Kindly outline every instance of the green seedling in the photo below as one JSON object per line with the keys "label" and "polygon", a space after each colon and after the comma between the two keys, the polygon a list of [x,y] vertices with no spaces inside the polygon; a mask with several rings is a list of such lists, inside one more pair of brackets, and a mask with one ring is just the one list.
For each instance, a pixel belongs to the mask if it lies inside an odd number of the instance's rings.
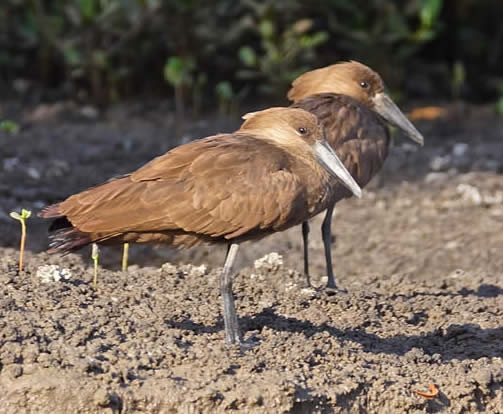
{"label": "green seedling", "polygon": [[94,269],[93,286],[94,290],[97,290],[97,286],[98,268],[99,252],[99,248],[97,244],[93,242],[92,246],[91,257],[94,263]]}
{"label": "green seedling", "polygon": [[21,214],[15,212],[11,212],[10,215],[13,218],[21,222],[21,236],[20,247],[19,268],[20,274],[23,270],[23,261],[25,244],[26,236],[26,221],[31,215],[31,211],[26,210],[22,208]]}
{"label": "green seedling", "polygon": [[122,271],[127,271],[128,267],[128,259],[129,247],[129,243],[124,243],[123,247],[122,266]]}

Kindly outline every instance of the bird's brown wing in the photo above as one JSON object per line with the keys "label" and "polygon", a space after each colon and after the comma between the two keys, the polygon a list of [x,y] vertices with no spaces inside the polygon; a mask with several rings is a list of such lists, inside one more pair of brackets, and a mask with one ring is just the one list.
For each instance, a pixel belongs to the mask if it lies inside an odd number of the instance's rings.
{"label": "bird's brown wing", "polygon": [[75,195],[61,203],[60,210],[76,228],[84,232],[106,234],[117,234],[127,232],[148,232],[178,230],[219,238],[229,239],[241,236],[249,231],[267,228],[280,229],[302,219],[299,215],[305,214],[306,208],[304,199],[301,195],[304,189],[298,177],[289,170],[288,154],[267,142],[246,135],[238,134],[211,137],[178,147],[157,158],[130,175],[112,181]]}
{"label": "bird's brown wing", "polygon": [[[380,169],[388,153],[389,141],[389,131],[377,115],[369,109],[355,100],[347,96],[329,93],[320,93],[303,99],[292,106],[301,108],[315,114],[324,127],[327,140],[360,186],[364,187]],[[350,191],[344,191],[346,196],[350,196]]]}

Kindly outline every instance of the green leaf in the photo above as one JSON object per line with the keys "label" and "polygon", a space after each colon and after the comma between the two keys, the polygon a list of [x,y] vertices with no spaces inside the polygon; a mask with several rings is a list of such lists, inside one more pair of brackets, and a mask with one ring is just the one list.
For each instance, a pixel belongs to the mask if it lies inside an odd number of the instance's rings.
{"label": "green leaf", "polygon": [[16,212],[10,212],[9,216],[17,220],[21,221],[22,219],[21,215]]}
{"label": "green leaf", "polygon": [[432,40],[435,36],[435,32],[432,30],[423,28],[419,28],[414,34],[412,38],[417,42],[421,43],[426,42]]}
{"label": "green leaf", "polygon": [[261,34],[263,38],[268,38],[266,39],[273,37],[275,32],[275,28],[273,23],[271,20],[265,19],[260,22],[259,27],[259,31]]}
{"label": "green leaf", "polygon": [[257,57],[255,51],[251,47],[247,46],[244,46],[239,49],[238,54],[240,59],[245,65],[249,67],[253,67],[255,66],[257,61]]}
{"label": "green leaf", "polygon": [[313,48],[326,42],[329,38],[329,36],[327,32],[321,31],[315,33],[311,35],[305,35],[301,37],[300,42],[301,46],[304,48]]}
{"label": "green leaf", "polygon": [[422,0],[421,3],[420,13],[420,17],[421,25],[425,27],[429,27],[433,26],[436,22],[440,14],[443,4],[443,0]]}
{"label": "green leaf", "polygon": [[231,83],[227,81],[223,81],[218,83],[215,87],[215,91],[218,97],[223,100],[227,100],[227,101],[232,99],[234,94],[233,91]]}
{"label": "green leaf", "polygon": [[10,212],[10,217],[20,221],[24,221],[30,217],[31,215],[31,211],[23,209],[22,208],[21,214],[20,214],[16,212]]}
{"label": "green leaf", "polygon": [[63,53],[65,60],[69,65],[74,66],[79,66],[81,63],[81,56],[78,50],[70,46],[63,49]]}
{"label": "green leaf", "polygon": [[175,86],[180,85],[182,81],[183,65],[183,61],[180,57],[175,56],[168,58],[168,59],[164,67],[164,77],[167,82]]}
{"label": "green leaf", "polygon": [[180,86],[185,83],[190,79],[190,72],[194,69],[195,64],[192,58],[185,58],[177,56],[171,56],[167,61],[164,67],[164,77],[167,82],[174,86]]}
{"label": "green leaf", "polygon": [[8,120],[4,120],[0,122],[0,130],[14,135],[18,133],[20,129],[19,125],[16,122]]}
{"label": "green leaf", "polygon": [[83,15],[85,19],[89,20],[93,20],[97,13],[97,4],[95,0],[78,0],[79,10],[80,8],[80,13]]}
{"label": "green leaf", "polygon": [[503,116],[503,96],[501,96],[497,102],[496,111],[497,109],[498,114]]}

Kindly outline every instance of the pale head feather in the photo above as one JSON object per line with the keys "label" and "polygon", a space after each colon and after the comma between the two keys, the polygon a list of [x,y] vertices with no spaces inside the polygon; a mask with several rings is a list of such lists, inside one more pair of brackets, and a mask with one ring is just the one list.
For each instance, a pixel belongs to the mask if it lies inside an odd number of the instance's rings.
{"label": "pale head feather", "polygon": [[[241,117],[245,120],[238,132],[243,132],[252,133],[260,138],[272,141],[281,146],[298,146],[311,145],[316,140],[322,139],[323,135],[322,129],[318,122],[316,116],[304,110],[297,108],[274,107],[259,111],[247,113]],[[303,127],[308,132],[304,134],[300,132]]]}
{"label": "pale head feather", "polygon": [[[322,68],[307,72],[303,74],[293,81],[292,87],[288,93],[288,97],[292,102],[297,102],[309,96],[322,93],[334,93],[349,96],[367,105],[372,106],[371,97],[384,90],[384,85],[380,76],[374,71],[367,66],[355,61],[342,62]],[[368,83],[369,87],[365,88],[360,87],[362,82]]]}

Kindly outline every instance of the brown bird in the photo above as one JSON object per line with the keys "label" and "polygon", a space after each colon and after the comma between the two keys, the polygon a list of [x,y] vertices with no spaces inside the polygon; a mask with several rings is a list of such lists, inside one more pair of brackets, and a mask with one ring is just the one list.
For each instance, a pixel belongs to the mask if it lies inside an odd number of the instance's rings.
{"label": "brown bird", "polygon": [[241,338],[232,293],[232,268],[239,244],[244,241],[261,238],[269,234],[297,225],[327,208],[329,200],[333,199],[331,181],[335,178],[342,181],[357,196],[361,196],[361,190],[324,139],[323,132],[315,116],[301,109],[283,108],[273,108],[245,115],[245,122],[236,133],[212,136],[180,146],[153,160],[133,173],[112,179],[105,183],[69,197],[64,201],[47,207],[38,214],[45,218],[56,218],[49,230],[55,231],[51,237],[50,252],[68,252],[92,243],[119,244],[127,242],[148,243],[164,243],[177,247],[189,247],[206,242],[228,244],[228,250],[221,278],[221,292],[223,300],[226,337],[228,343],[239,342]]}
{"label": "brown bird", "polygon": [[[384,91],[384,84],[380,76],[370,68],[358,62],[351,61],[332,65],[305,73],[295,80],[288,94],[288,98],[295,103],[291,107],[304,109],[316,115],[324,128],[327,140],[362,189],[377,173],[387,157],[390,139],[387,123],[399,128],[411,139],[421,145],[425,142],[423,137]],[[336,289],[331,256],[331,224],[334,205],[343,198],[351,197],[351,193],[334,181],[331,196],[322,226],[322,235],[325,253],[328,280],[327,287]],[[304,252],[304,269],[308,285],[310,285],[308,253],[308,241],[309,225],[306,220],[302,225]]]}

